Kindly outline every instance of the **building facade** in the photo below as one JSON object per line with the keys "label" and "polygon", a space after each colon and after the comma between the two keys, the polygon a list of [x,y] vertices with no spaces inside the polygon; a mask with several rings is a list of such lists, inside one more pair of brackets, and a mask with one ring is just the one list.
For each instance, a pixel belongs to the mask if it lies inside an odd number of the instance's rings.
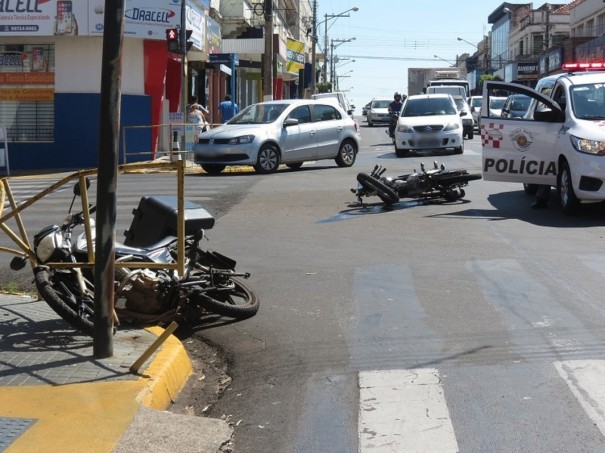
{"label": "building facade", "polygon": [[[147,160],[171,148],[173,129],[185,136],[185,105],[193,95],[210,110],[212,124],[218,122],[218,103],[229,93],[241,107],[262,100],[264,45],[266,40],[264,4],[244,0],[125,0],[124,35],[122,49],[120,162]],[[104,15],[104,3],[97,0],[34,0],[26,2],[0,2],[0,124],[6,131],[11,174],[69,170],[97,166],[99,152],[100,103]],[[269,31],[273,44],[272,66],[273,98],[288,98],[308,95],[297,86],[309,61],[310,39],[305,32],[310,19],[310,0],[274,0],[273,30]],[[188,32],[189,51],[168,51],[167,30],[174,29],[182,36],[182,23]]]}

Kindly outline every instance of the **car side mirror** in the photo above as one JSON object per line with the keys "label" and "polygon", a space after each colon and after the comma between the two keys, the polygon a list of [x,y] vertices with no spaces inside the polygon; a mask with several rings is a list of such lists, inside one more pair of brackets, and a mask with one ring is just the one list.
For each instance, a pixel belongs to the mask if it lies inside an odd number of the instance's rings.
{"label": "car side mirror", "polygon": [[299,120],[296,118],[288,118],[284,121],[283,126],[286,127],[296,125],[300,124],[299,123]]}
{"label": "car side mirror", "polygon": [[557,110],[548,109],[543,111],[534,111],[534,120],[538,121],[549,122],[564,122],[564,114]]}

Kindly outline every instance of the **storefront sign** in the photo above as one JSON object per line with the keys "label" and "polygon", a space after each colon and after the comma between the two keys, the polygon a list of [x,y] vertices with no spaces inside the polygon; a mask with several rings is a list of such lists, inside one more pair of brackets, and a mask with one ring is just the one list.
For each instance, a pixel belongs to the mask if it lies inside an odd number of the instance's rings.
{"label": "storefront sign", "polygon": [[[99,0],[0,0],[0,36],[98,36],[103,34],[105,1]],[[132,37],[165,40],[165,29],[181,26],[181,0],[125,0],[124,9],[124,35]],[[198,49],[203,50],[205,41],[207,8],[206,1],[186,0],[186,28],[193,31],[192,40]]]}
{"label": "storefront sign", "polygon": [[305,47],[303,42],[298,41],[288,38],[287,41],[287,56],[286,69],[288,73],[296,74],[298,75],[299,70],[304,69],[305,59],[304,53]]}
{"label": "storefront sign", "polygon": [[539,66],[537,62],[518,62],[517,65],[517,79],[521,80],[528,79],[535,79],[538,74]]}

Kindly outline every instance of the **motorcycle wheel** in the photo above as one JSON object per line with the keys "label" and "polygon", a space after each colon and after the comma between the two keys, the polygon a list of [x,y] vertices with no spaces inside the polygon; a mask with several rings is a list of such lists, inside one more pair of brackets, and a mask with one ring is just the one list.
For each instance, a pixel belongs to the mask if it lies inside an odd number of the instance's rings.
{"label": "motorcycle wheel", "polygon": [[[35,283],[39,293],[50,307],[54,311],[63,319],[75,328],[87,335],[93,336],[94,304],[94,296],[88,295],[82,296],[78,282],[73,273],[66,269],[54,269],[44,266],[34,268]],[[92,283],[85,279],[85,283],[90,290],[90,294],[94,294],[94,289]]]}
{"label": "motorcycle wheel", "polygon": [[390,204],[395,203],[399,201],[399,197],[397,193],[381,181],[365,173],[358,173],[357,178],[358,182],[367,190],[371,192],[375,192],[378,197],[386,204]]}
{"label": "motorcycle wheel", "polygon": [[214,313],[239,320],[247,319],[252,317],[258,312],[259,306],[259,300],[257,296],[251,288],[238,278],[232,277],[228,279],[231,287],[227,289],[211,290],[209,291],[192,289],[189,297],[190,301]]}

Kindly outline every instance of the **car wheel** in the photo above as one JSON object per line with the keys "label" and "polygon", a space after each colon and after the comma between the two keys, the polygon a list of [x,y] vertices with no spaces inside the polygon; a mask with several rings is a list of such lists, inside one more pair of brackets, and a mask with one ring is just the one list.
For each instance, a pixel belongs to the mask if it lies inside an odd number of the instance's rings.
{"label": "car wheel", "polygon": [[560,166],[557,181],[557,188],[562,209],[565,214],[569,215],[576,214],[580,207],[580,203],[573,189],[570,169],[569,164],[565,161],[563,161]]}
{"label": "car wheel", "polygon": [[454,148],[454,153],[457,154],[463,154],[464,150],[464,140],[462,140],[461,145],[458,147]]}
{"label": "car wheel", "polygon": [[337,155],[335,159],[336,163],[339,167],[351,167],[354,163],[356,159],[357,148],[353,141],[349,140],[344,140],[341,144]]}
{"label": "car wheel", "polygon": [[538,185],[537,184],[533,184],[523,183],[524,192],[528,195],[534,196],[535,195],[536,195],[538,189]]}
{"label": "car wheel", "polygon": [[303,164],[302,162],[296,162],[298,163],[294,163],[286,164],[287,167],[291,169],[296,170],[301,168]]}
{"label": "car wheel", "polygon": [[262,174],[267,174],[275,172],[278,168],[280,163],[280,157],[278,149],[273,145],[266,145],[260,149],[258,155],[257,163],[254,167],[255,171]]}
{"label": "car wheel", "polygon": [[407,157],[409,153],[409,150],[399,149],[396,148],[395,151],[396,157],[399,158]]}
{"label": "car wheel", "polygon": [[203,170],[207,173],[211,175],[216,175],[221,173],[226,167],[225,165],[213,164],[202,164],[201,166]]}

